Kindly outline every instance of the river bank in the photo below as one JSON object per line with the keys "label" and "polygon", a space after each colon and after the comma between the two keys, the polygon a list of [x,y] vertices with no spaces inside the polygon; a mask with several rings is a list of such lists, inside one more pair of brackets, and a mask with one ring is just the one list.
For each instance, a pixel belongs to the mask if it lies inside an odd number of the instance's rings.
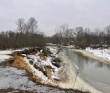
{"label": "river bank", "polygon": [[[41,70],[41,71],[44,75],[39,74],[39,72],[37,71],[36,78],[34,78],[35,84],[35,82],[39,82],[47,85],[56,86],[57,83],[57,87],[65,89],[72,89],[72,91],[77,90],[83,91],[85,92],[98,93],[102,93],[96,89],[82,79],[78,73],[78,77],[76,77],[76,72],[71,63],[65,56],[60,56],[61,58],[63,63],[63,64],[60,69],[55,70],[57,68],[55,67],[53,66],[51,62],[53,61],[50,60],[52,56],[56,57],[60,57],[56,54],[58,50],[58,48],[56,47],[51,47],[53,46],[49,47],[48,47],[51,52],[53,53],[50,57],[48,56],[43,56],[43,51],[37,52],[37,53],[36,55],[35,51],[31,53],[27,54],[26,53],[30,51],[21,51],[17,52],[16,51],[17,55],[15,55],[16,59],[13,64],[13,62],[12,62],[6,65],[8,66],[12,66],[20,68],[20,67],[24,69],[29,70],[30,73],[32,73],[36,71],[37,68],[39,70]],[[47,70],[49,74],[48,74],[44,73],[44,72],[46,72],[41,69],[43,65],[43,68],[44,66],[45,68],[44,63],[48,65],[48,67],[52,67]],[[32,65],[34,64],[38,65],[36,66],[38,67],[34,66],[36,69],[34,69],[33,69]],[[56,83],[52,80],[55,78],[55,80],[58,80]],[[51,80],[51,82],[50,82],[47,83],[48,80],[46,79],[49,78],[49,82]],[[54,74],[55,75],[56,72],[56,76],[52,76]],[[45,76],[45,78],[42,79],[42,77],[43,77]],[[41,64],[37,63],[40,62],[41,63],[43,64]],[[3,53],[1,52],[1,54],[5,54]],[[51,71],[55,71],[54,72],[54,73],[53,72]],[[37,66],[39,65],[40,67]],[[52,77],[53,77],[54,78],[50,78]],[[47,59],[48,61],[46,61]],[[54,69],[52,68],[54,67]],[[52,72],[52,73],[51,73],[49,72]],[[50,74],[52,75],[50,76]],[[57,75],[57,79],[56,78]],[[48,59],[49,57],[49,60]],[[38,59],[38,62],[37,61]],[[55,66],[55,63],[54,64]],[[42,76],[39,76],[40,75]],[[46,74],[46,76],[45,75]]]}
{"label": "river bank", "polygon": [[68,59],[67,59],[63,56],[61,56],[62,61],[67,64],[66,68],[64,69],[66,69],[65,74],[67,75],[67,79],[63,82],[62,82],[58,85],[60,85],[60,87],[65,88],[69,89],[68,88],[80,90],[84,92],[97,93],[102,93],[102,92],[98,90],[93,87],[88,83],[83,80],[80,76],[76,74],[78,72],[75,72],[74,68],[73,68],[71,63],[70,63]]}
{"label": "river bank", "polygon": [[94,54],[90,52],[85,50],[78,49],[74,49],[74,51],[79,53],[83,55],[97,60],[104,63],[109,64],[110,64],[110,62],[107,60],[100,57],[98,57],[94,55],[92,55]]}
{"label": "river bank", "polygon": [[[85,88],[89,90],[89,89],[89,88],[86,87],[85,86],[86,85],[85,82],[88,84],[87,86],[89,87],[89,86],[91,87],[92,86],[95,90],[99,90],[99,92],[101,91],[103,93],[110,93],[110,78],[109,80],[110,75],[109,70],[110,72],[110,64],[107,64],[103,62],[101,62],[92,58],[81,55],[81,53],[79,52],[75,52],[75,50],[73,49],[67,48],[63,48],[61,52],[61,55],[65,57],[64,58],[67,60],[67,64],[68,62],[70,66],[67,70],[70,68],[73,68],[70,70],[72,73],[76,73],[74,74],[70,74],[70,76],[72,76],[74,80],[73,83],[75,80],[73,75],[76,75],[77,71],[79,73],[78,75],[81,80],[84,81],[84,83],[82,83],[82,85],[84,84],[83,88],[84,86],[85,87]],[[90,92],[93,93],[99,93],[97,92]],[[68,73],[70,72],[68,71],[67,71]],[[90,87],[90,90],[92,89]],[[68,82],[67,85],[68,87]],[[85,89],[81,89],[83,90]],[[78,68],[80,69],[77,69]]]}
{"label": "river bank", "polygon": [[[57,57],[57,48],[53,47],[55,48],[50,48],[50,51],[53,52],[55,52],[50,55],[46,56],[45,57],[45,53],[50,53],[45,51],[37,49],[38,50],[28,50],[30,49],[25,50],[15,51],[13,49],[13,53],[12,51],[8,51],[11,53],[9,53],[6,51],[0,51],[0,57],[4,56],[4,54],[8,55],[9,54],[11,56],[7,57],[7,56],[0,60],[0,66],[1,70],[0,77],[0,92],[8,93],[7,92],[13,93],[15,91],[25,93],[25,92],[30,93],[30,92],[32,93],[36,92],[37,93],[54,93],[58,92],[65,93],[69,92],[74,93],[84,93],[82,92],[77,90],[69,89],[65,89],[60,87],[59,84],[60,81],[58,77],[57,79],[57,73],[60,69],[59,70],[59,65],[55,64],[55,57]],[[24,70],[24,73],[19,73],[22,72],[23,72]],[[30,73],[29,75],[26,73]],[[14,75],[15,77],[15,78],[13,77]],[[28,77],[31,77],[31,80],[30,78]],[[58,62],[58,59],[57,60]],[[63,66],[62,67],[63,69]],[[28,79],[29,78],[29,81]],[[20,82],[17,82],[18,81]]]}

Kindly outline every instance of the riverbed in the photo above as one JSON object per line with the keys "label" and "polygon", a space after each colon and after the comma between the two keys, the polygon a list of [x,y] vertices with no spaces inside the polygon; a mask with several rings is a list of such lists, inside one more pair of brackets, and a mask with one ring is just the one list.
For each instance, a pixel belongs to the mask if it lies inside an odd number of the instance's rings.
{"label": "riverbed", "polygon": [[[59,55],[61,56],[63,60],[65,60],[66,63],[68,63],[67,71],[68,73],[68,77],[67,81],[66,81],[60,85],[62,85],[62,87],[70,88],[74,88],[79,89],[85,91],[89,91],[93,93],[110,93],[110,78],[109,80],[110,74],[110,65],[96,60],[91,58],[87,57],[75,52],[74,49],[72,49],[64,48]],[[77,78],[76,76],[77,74]]]}

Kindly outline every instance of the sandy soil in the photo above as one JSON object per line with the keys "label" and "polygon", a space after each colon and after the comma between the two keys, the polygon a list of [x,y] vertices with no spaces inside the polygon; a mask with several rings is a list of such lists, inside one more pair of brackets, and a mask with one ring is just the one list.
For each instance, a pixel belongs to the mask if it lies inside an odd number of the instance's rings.
{"label": "sandy soil", "polygon": [[85,50],[75,49],[75,51],[80,53],[85,56],[98,60],[101,62],[108,64],[110,64],[110,62],[104,59],[98,57],[89,52]]}

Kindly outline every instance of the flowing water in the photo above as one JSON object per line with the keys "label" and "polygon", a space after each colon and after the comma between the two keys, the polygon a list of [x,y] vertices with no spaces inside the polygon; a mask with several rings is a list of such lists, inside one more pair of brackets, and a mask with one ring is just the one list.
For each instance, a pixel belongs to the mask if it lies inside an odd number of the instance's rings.
{"label": "flowing water", "polygon": [[70,63],[73,68],[74,68],[75,72],[78,72],[80,77],[86,82],[87,82],[94,87],[104,92],[105,93],[110,93],[110,64],[106,64],[101,62],[97,60],[92,59],[88,57],[86,57],[78,53],[74,52],[74,50],[72,49],[64,48],[60,54],[61,55],[65,57]]}

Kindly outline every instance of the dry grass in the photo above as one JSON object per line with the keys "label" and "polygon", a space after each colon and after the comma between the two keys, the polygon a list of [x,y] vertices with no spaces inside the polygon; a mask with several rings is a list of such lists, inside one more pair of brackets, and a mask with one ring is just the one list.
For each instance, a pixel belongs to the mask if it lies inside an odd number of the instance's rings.
{"label": "dry grass", "polygon": [[[57,81],[58,80],[53,80],[52,78],[52,83],[50,82],[44,82],[44,80],[38,76],[36,75],[35,74],[32,70],[24,60],[24,57],[20,56],[22,55],[18,53],[16,55],[14,52],[14,56],[15,58],[14,62],[8,62],[7,64],[8,66],[12,66],[24,69],[28,71],[33,74],[33,78],[36,79],[36,82],[49,85],[59,87]],[[52,74],[51,69],[52,68],[46,67],[46,72],[45,73],[48,78],[51,78]],[[44,59],[42,60],[46,60],[46,57],[44,56],[43,55],[41,52],[40,57]],[[31,66],[32,64],[34,63],[30,61]],[[37,69],[38,69],[37,65],[36,68]]]}
{"label": "dry grass", "polygon": [[43,53],[40,53],[39,55],[42,60],[46,61],[47,60]]}

